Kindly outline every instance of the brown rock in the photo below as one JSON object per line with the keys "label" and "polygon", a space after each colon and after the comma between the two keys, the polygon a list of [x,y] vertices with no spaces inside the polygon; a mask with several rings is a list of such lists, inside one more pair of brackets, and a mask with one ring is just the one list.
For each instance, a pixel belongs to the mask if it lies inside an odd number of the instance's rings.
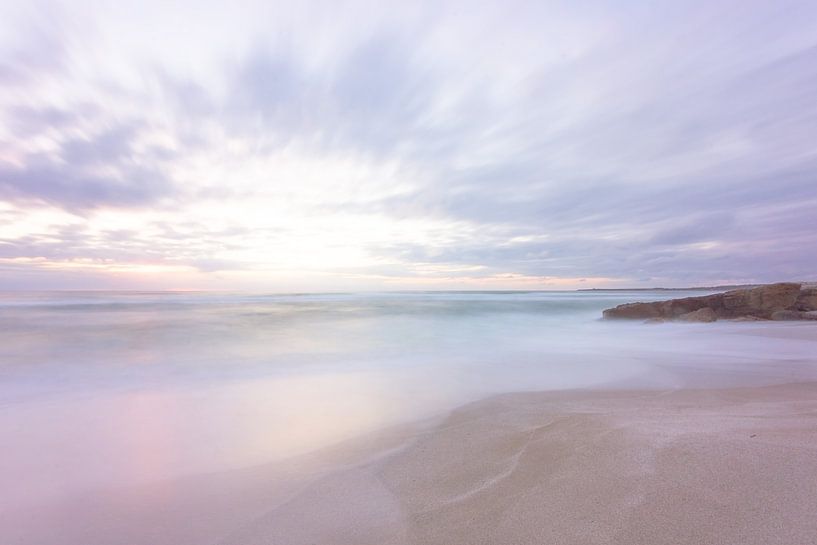
{"label": "brown rock", "polygon": [[703,322],[707,323],[717,321],[717,316],[715,312],[712,308],[706,307],[682,315],[678,317],[678,321],[691,322]]}
{"label": "brown rock", "polygon": [[720,297],[720,293],[712,296],[692,297],[655,302],[644,303],[640,302],[623,304],[611,309],[603,310],[603,317],[607,319],[641,319],[658,318],[673,319],[685,314],[716,304],[716,298]]}
{"label": "brown rock", "polygon": [[791,320],[817,320],[817,311],[782,310],[784,311],[775,311],[771,316],[772,320],[784,321]]}
{"label": "brown rock", "polygon": [[742,317],[735,318],[730,321],[739,322],[746,322],[763,321],[767,321],[767,319],[754,316],[740,316]]}
{"label": "brown rock", "polygon": [[771,313],[771,319],[777,321],[784,321],[799,320],[804,319],[803,316],[805,313],[795,310],[781,310]]}
{"label": "brown rock", "polygon": [[[641,319],[662,318],[672,320],[705,308],[711,310],[717,318],[725,318],[730,319],[748,316],[769,320],[774,312],[788,310],[811,310],[812,304],[817,311],[817,287],[810,286],[801,292],[801,283],[778,283],[747,289],[735,290],[719,294],[699,297],[690,297],[657,302],[624,304],[602,312],[605,319]],[[711,316],[708,311],[701,316]],[[684,321],[697,320],[691,317]]]}
{"label": "brown rock", "polygon": [[606,319],[645,319],[661,317],[661,310],[659,305],[655,303],[627,303],[611,309],[607,309],[603,311],[603,317]]}
{"label": "brown rock", "polygon": [[717,312],[720,317],[736,317],[744,315],[751,315],[769,319],[774,311],[795,309],[800,292],[801,283],[777,283],[746,290],[735,290],[722,294],[722,309]]}
{"label": "brown rock", "polygon": [[669,318],[678,318],[683,315],[691,313],[704,308],[716,308],[719,304],[720,294],[709,296],[681,298],[663,302],[662,307],[664,311],[663,315]]}
{"label": "brown rock", "polygon": [[817,311],[817,288],[802,288],[800,294],[797,300],[797,309],[804,311]]}

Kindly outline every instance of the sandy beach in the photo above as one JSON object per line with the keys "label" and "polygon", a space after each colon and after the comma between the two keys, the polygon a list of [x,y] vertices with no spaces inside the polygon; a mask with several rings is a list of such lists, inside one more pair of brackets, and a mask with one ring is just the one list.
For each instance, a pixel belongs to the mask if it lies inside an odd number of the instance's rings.
{"label": "sandy beach", "polygon": [[817,478],[817,384],[801,384],[745,389],[644,392],[553,393],[504,395],[463,407],[394,455],[320,480],[220,544],[237,545],[278,543],[411,544],[605,543],[614,544],[812,544],[817,534]]}
{"label": "sandy beach", "polygon": [[817,382],[759,387],[704,390],[557,392],[505,394],[467,405],[438,420],[377,433],[283,464],[193,478],[134,490],[115,490],[95,502],[75,502],[27,512],[5,514],[30,521],[5,543],[122,544],[217,544],[221,545],[318,544],[645,544],[813,544],[817,533]]}

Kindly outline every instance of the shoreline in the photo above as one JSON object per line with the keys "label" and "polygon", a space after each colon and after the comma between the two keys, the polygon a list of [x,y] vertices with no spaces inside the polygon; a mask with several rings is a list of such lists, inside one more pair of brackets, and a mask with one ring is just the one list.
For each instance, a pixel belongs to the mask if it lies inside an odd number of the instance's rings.
{"label": "shoreline", "polygon": [[811,507],[817,500],[817,382],[773,386],[702,390],[561,392],[503,394],[463,406],[431,430],[382,460],[325,477],[219,545],[336,543],[351,544],[594,543],[648,544],[737,543],[810,543],[817,530]]}
{"label": "shoreline", "polygon": [[59,542],[65,545],[169,544],[258,545],[270,543],[305,544],[348,544],[595,543],[647,544],[726,543],[807,543],[817,532],[817,523],[809,506],[817,502],[817,381],[755,387],[657,390],[620,389],[506,393],[466,404],[439,418],[390,428],[282,463],[187,478],[134,489],[109,491],[107,495],[17,514],[32,522],[10,539],[10,544]]}

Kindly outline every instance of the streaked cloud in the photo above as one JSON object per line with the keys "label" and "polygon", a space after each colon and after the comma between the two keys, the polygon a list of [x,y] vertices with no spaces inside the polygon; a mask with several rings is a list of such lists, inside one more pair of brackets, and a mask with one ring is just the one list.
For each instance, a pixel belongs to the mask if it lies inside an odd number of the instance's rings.
{"label": "streaked cloud", "polygon": [[7,5],[0,31],[0,288],[114,287],[260,289],[509,288],[718,283],[812,278],[817,266],[817,221],[817,101],[817,6],[809,2],[593,2],[580,6],[567,2],[410,3],[324,2],[291,3],[243,2],[229,8],[215,3],[102,3],[84,2]]}

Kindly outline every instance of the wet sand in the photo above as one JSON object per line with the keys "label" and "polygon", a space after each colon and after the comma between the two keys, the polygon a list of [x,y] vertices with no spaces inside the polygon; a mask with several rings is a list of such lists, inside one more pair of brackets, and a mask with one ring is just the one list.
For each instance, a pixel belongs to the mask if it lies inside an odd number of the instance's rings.
{"label": "wet sand", "polygon": [[651,544],[814,544],[817,528],[817,382],[759,387],[704,390],[566,392],[506,394],[469,404],[436,421],[396,428],[349,442],[285,464],[195,477],[136,490],[113,491],[92,503],[80,501],[2,515],[5,525],[13,516],[17,532],[6,543],[201,545],[400,544]]}

